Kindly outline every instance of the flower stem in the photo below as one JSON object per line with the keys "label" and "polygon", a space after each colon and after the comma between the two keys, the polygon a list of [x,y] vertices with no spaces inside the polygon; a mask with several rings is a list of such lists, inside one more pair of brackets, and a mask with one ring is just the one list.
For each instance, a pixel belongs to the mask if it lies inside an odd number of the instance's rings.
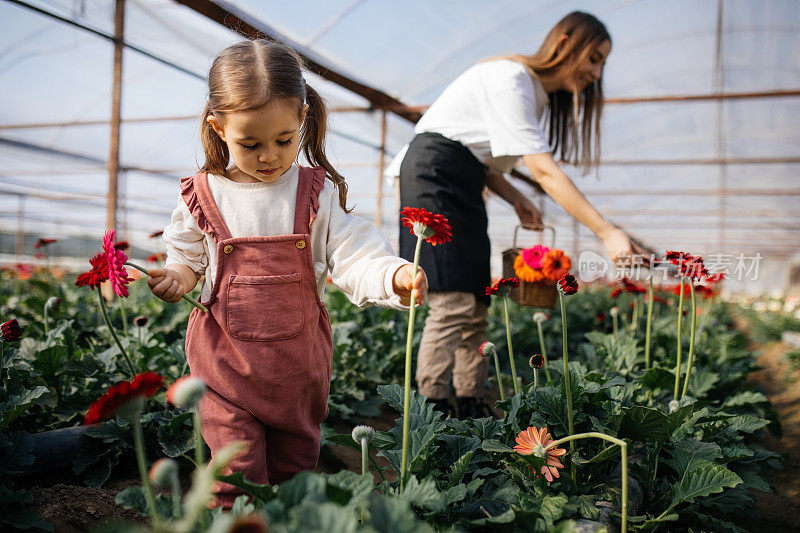
{"label": "flower stem", "polygon": [[621,527],[622,533],[627,533],[627,527],[628,480],[627,471],[627,443],[624,441],[599,432],[587,432],[566,437],[550,443],[545,448],[545,452],[566,442],[570,442],[571,448],[575,440],[587,438],[599,438],[613,443],[620,447],[621,456],[622,478]]}
{"label": "flower stem", "polygon": [[645,370],[650,370],[650,354],[651,332],[652,315],[653,311],[654,298],[653,275],[651,271],[649,282],[648,310],[647,314],[645,344]]}
{"label": "flower stem", "polygon": [[[410,418],[410,399],[411,377],[412,355],[412,340],[414,328],[416,301],[412,290],[410,305],[405,358],[404,392],[403,436],[400,481],[401,492],[405,485],[405,481],[407,476]],[[412,271],[412,280],[416,278],[419,262],[421,246],[423,239],[422,235],[418,235],[415,250]]]}
{"label": "flower stem", "polygon": [[[196,300],[187,294],[183,294],[181,299],[183,299],[195,307],[196,307],[205,313],[207,311],[206,307],[201,304]],[[129,262],[126,262],[123,264],[132,267],[149,276],[149,271],[133,263]]]}
{"label": "flower stem", "polygon": [[[567,401],[568,428],[570,436],[574,433],[572,405],[571,382],[568,366],[567,329],[565,303],[563,293],[559,292],[559,296],[562,321],[562,328],[563,362],[565,386]],[[570,449],[571,455],[570,466],[571,476],[574,482],[577,482],[575,463],[572,459],[575,452],[574,443],[570,440]]]}
{"label": "flower stem", "polygon": [[534,368],[533,367],[534,383],[534,387],[535,391],[537,389],[539,384],[538,381],[538,369]]}
{"label": "flower stem", "polygon": [[103,317],[108,328],[113,338],[126,361],[132,378],[136,377],[136,372],[129,356],[123,347],[109,318],[103,295],[102,294],[99,288],[98,288],[97,292]]}
{"label": "flower stem", "polygon": [[[369,467],[368,463],[369,453],[369,447],[367,438],[361,438],[360,441],[361,447],[362,463],[361,468],[362,466],[362,476],[369,473]],[[366,524],[366,517],[365,506],[362,506],[361,511],[361,524]]]}
{"label": "flower stem", "polygon": [[681,363],[682,339],[682,315],[684,295],[684,278],[681,274],[680,281],[681,285],[680,287],[678,311],[677,334],[677,357],[675,374],[674,393],[674,400],[678,400],[679,384],[680,379]]}
{"label": "flower stem", "polygon": [[[199,412],[199,405],[195,405],[193,416],[193,426],[195,445],[195,456],[196,468],[200,469],[204,468],[205,458],[205,444],[202,435],[202,424]],[[206,526],[206,515],[204,510],[200,515],[200,521],[201,531],[204,531]]]}
{"label": "flower stem", "polygon": [[154,524],[158,524],[160,520],[157,510],[154,493],[149,482],[144,452],[143,433],[142,428],[137,415],[133,421],[133,428],[136,454],[138,466],[147,504],[149,509],[152,520]]}
{"label": "flower stem", "polygon": [[538,321],[537,324],[540,346],[540,350],[544,360],[544,369],[546,378],[549,383],[551,378],[548,366],[548,361],[541,322],[542,321]]}
{"label": "flower stem", "polygon": [[176,472],[171,475],[170,480],[172,496],[173,512],[173,518],[180,518],[182,509],[181,500],[181,490],[178,476]]}
{"label": "flower stem", "polygon": [[500,396],[501,401],[505,400],[503,385],[500,371],[498,357],[495,349],[493,355],[495,366],[497,377]]}
{"label": "flower stem", "polygon": [[614,336],[617,337],[619,336],[618,329],[618,314],[616,314],[612,316],[613,320],[613,328]]}
{"label": "flower stem", "polygon": [[631,336],[635,336],[637,328],[638,322],[638,295],[634,295],[632,298],[633,308],[632,312],[631,327]]}
{"label": "flower stem", "polygon": [[689,353],[687,363],[687,370],[685,379],[681,394],[682,399],[686,394],[692,369],[694,352],[695,325],[696,323],[696,295],[694,285],[690,280],[691,303],[692,315],[691,320]]}
{"label": "flower stem", "polygon": [[[48,315],[48,307],[50,307],[46,304],[44,305],[43,314],[43,323],[45,336],[49,335],[49,331],[48,322],[49,322]],[[2,355],[3,354],[0,354],[0,360]]]}
{"label": "flower stem", "polygon": [[123,325],[123,333],[126,338],[128,335],[128,325],[126,308],[124,303],[124,299],[119,299],[120,309],[120,314]]}
{"label": "flower stem", "polygon": [[504,305],[504,310],[505,320],[507,339],[508,351],[514,387],[515,395],[519,393],[519,388],[516,371],[510,330],[510,326],[508,306],[508,297],[503,297]]}

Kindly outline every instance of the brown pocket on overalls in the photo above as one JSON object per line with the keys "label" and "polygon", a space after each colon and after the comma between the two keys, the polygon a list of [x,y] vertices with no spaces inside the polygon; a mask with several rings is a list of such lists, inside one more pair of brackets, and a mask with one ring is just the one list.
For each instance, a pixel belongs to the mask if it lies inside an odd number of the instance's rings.
{"label": "brown pocket on overalls", "polygon": [[226,304],[228,329],[231,335],[241,340],[250,341],[273,341],[291,338],[300,333],[304,324],[304,312],[301,294],[301,277],[299,272],[287,275],[255,276],[232,275],[229,279]]}

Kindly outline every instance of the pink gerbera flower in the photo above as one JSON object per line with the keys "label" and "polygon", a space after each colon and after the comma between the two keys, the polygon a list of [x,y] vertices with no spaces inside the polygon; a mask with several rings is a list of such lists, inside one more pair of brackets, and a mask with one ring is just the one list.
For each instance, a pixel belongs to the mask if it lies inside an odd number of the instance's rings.
{"label": "pink gerbera flower", "polygon": [[534,269],[538,269],[542,268],[542,260],[545,254],[551,250],[547,247],[542,245],[537,245],[530,248],[522,249],[521,254],[523,259],[528,266]]}
{"label": "pink gerbera flower", "polygon": [[113,291],[119,296],[124,297],[128,297],[129,293],[127,288],[127,284],[134,280],[129,275],[123,264],[128,260],[127,255],[115,245],[115,229],[109,229],[104,236],[102,246],[108,266],[108,273],[111,283]]}

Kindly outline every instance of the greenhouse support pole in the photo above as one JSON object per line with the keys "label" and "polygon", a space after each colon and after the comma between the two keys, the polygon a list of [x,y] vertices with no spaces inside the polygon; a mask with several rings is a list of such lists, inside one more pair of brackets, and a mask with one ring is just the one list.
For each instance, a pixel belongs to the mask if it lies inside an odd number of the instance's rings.
{"label": "greenhouse support pole", "polygon": [[110,143],[109,156],[107,165],[109,177],[107,205],[107,228],[116,228],[118,189],[119,153],[122,77],[122,64],[124,44],[124,26],[125,0],[116,0],[115,5],[114,28],[114,57],[111,118]]}
{"label": "greenhouse support pole", "polygon": [[386,110],[381,110],[381,138],[379,150],[378,172],[377,195],[375,217],[374,223],[377,228],[382,229],[382,209],[383,187],[383,174],[385,161],[386,145],[387,115]]}
{"label": "greenhouse support pole", "polygon": [[17,261],[21,261],[21,257],[24,253],[24,248],[25,232],[24,228],[25,210],[25,196],[22,194],[18,194],[17,197],[18,201],[17,220],[17,229],[15,239],[15,253]]}

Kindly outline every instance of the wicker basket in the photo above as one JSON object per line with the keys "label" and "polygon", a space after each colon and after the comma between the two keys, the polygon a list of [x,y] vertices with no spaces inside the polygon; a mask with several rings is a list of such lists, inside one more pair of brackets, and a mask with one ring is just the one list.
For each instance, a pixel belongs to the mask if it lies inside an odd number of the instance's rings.
{"label": "wicker basket", "polygon": [[[527,307],[548,308],[554,308],[558,301],[558,293],[555,281],[545,280],[535,283],[520,281],[520,286],[512,290],[509,297],[521,306]],[[517,233],[520,228],[526,229],[543,234],[545,230],[551,231],[551,249],[554,245],[555,237],[554,227],[546,226],[539,230],[530,229],[519,225],[515,227],[512,248],[505,250],[502,255],[503,263],[503,278],[517,277],[514,268],[514,262],[522,248],[517,246]]]}

